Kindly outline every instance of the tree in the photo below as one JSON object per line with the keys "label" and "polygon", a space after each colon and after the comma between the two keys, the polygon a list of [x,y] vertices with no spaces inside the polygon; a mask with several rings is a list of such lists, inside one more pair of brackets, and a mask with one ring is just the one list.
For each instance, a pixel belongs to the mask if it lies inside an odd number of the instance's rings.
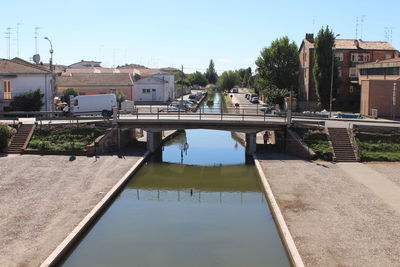
{"label": "tree", "polygon": [[9,126],[6,124],[1,124],[0,122],[0,152],[4,151],[4,150],[8,145],[11,133],[10,129],[9,131]]}
{"label": "tree", "polygon": [[195,85],[206,86],[208,82],[207,78],[201,72],[197,71],[189,75],[189,80],[191,84],[191,85]]}
{"label": "tree", "polygon": [[69,106],[70,102],[70,95],[74,96],[74,97],[79,95],[79,92],[74,88],[67,88],[67,89],[63,91],[63,96],[64,102],[66,102]]}
{"label": "tree", "polygon": [[126,100],[126,96],[123,92],[119,91],[116,91],[115,93],[117,102],[118,104],[118,108],[121,109],[121,103]]}
{"label": "tree", "polygon": [[36,90],[27,92],[19,96],[14,97],[13,101],[10,104],[10,106],[11,110],[16,111],[40,111],[40,110],[44,103],[42,100],[42,95],[39,88]]}
{"label": "tree", "polygon": [[328,109],[330,104],[331,77],[332,75],[332,60],[334,60],[333,77],[333,99],[336,94],[336,90],[339,85],[338,64],[333,56],[334,51],[333,50],[335,39],[334,33],[326,25],[326,29],[323,28],[319,31],[314,43],[314,59],[313,76],[315,84],[317,98],[321,108]]}
{"label": "tree", "polygon": [[218,79],[218,74],[216,73],[213,60],[211,58],[209,65],[209,66],[206,71],[205,76],[207,78],[208,82],[212,84],[216,84]]}
{"label": "tree", "polygon": [[257,70],[260,79],[264,80],[264,85],[270,85],[271,88],[288,89],[296,88],[298,84],[299,61],[298,52],[298,47],[294,41],[290,42],[289,37],[285,36],[272,42],[270,46],[262,49],[260,56],[256,59]]}
{"label": "tree", "polygon": [[235,71],[224,71],[220,77],[219,77],[217,85],[221,90],[229,90],[235,86],[236,85],[240,83],[240,78],[239,74]]}
{"label": "tree", "polygon": [[252,75],[252,71],[250,67],[246,68],[248,69],[240,69],[237,71],[239,75],[241,80],[240,83],[242,87],[246,86],[249,87],[250,79]]}

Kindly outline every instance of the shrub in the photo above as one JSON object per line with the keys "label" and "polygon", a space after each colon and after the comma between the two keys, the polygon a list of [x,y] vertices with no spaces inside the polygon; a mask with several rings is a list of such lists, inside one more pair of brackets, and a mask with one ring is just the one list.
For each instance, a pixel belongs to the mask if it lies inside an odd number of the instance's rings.
{"label": "shrub", "polygon": [[39,88],[38,90],[32,91],[26,92],[26,93],[19,96],[14,97],[13,101],[10,104],[10,106],[11,110],[16,111],[40,111],[40,110],[44,103],[42,100],[42,95]]}
{"label": "shrub", "polygon": [[0,151],[3,152],[7,146],[8,145],[11,133],[8,126],[6,125],[0,125]]}
{"label": "shrub", "polygon": [[70,95],[74,96],[78,96],[79,94],[79,92],[74,88],[67,88],[67,89],[63,91],[63,101],[67,103],[69,106],[70,102]]}

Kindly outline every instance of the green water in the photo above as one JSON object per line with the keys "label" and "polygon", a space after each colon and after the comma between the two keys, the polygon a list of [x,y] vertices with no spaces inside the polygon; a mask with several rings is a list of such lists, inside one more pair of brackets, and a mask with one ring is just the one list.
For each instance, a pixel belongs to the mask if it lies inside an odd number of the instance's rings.
{"label": "green water", "polygon": [[142,267],[167,266],[175,267],[202,266],[290,266],[264,196],[261,191],[254,165],[245,165],[244,148],[233,139],[230,132],[203,130],[190,130],[167,143],[163,150],[163,162],[150,162],[142,167],[104,214],[66,259],[62,266],[138,266]]}

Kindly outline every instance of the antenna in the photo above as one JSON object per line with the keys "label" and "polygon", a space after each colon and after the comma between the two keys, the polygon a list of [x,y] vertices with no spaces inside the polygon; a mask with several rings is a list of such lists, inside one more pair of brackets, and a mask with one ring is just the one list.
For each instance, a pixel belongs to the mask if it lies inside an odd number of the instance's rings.
{"label": "antenna", "polygon": [[313,25],[312,32],[315,33],[314,30],[315,32],[315,16],[313,16]]}
{"label": "antenna", "polygon": [[360,37],[362,41],[363,38],[363,28],[365,15],[362,15],[361,18],[361,30]]}
{"label": "antenna", "polygon": [[38,50],[37,39],[39,35],[38,30],[41,29],[40,27],[36,26],[35,29],[35,33],[34,31],[35,37],[34,35],[35,43],[35,54],[38,54]]}
{"label": "antenna", "polygon": [[16,29],[16,33],[17,49],[17,57],[19,57],[19,26],[23,24],[18,22],[17,25]]}
{"label": "antenna", "polygon": [[359,39],[358,38],[358,25],[359,25],[358,21],[358,17],[356,17],[356,27],[355,36],[355,40]]}
{"label": "antenna", "polygon": [[10,59],[11,47],[11,36],[12,32],[10,31],[14,28],[8,27],[7,26],[7,31],[5,32],[6,36],[5,37],[7,40],[7,55],[8,59]]}
{"label": "antenna", "polygon": [[392,39],[393,27],[385,27],[384,30],[384,37],[386,42],[392,43]]}

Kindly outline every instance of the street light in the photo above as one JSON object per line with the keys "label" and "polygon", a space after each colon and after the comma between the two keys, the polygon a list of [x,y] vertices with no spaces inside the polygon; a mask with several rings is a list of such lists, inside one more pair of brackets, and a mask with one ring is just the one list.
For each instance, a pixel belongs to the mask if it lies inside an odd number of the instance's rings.
{"label": "street light", "polygon": [[335,52],[335,42],[336,38],[340,36],[340,34],[336,34],[334,38],[334,41],[332,49],[332,60],[331,75],[331,79],[330,96],[330,103],[329,114],[329,118],[333,117],[332,116],[332,111],[333,93],[333,78],[334,70]]}
{"label": "street light", "polygon": [[50,60],[49,64],[50,62],[49,67],[51,72],[53,71],[52,67],[54,66],[52,65],[53,59],[53,55],[54,49],[53,51],[52,43],[48,37],[44,37],[44,39],[48,40],[50,44],[50,49],[51,47],[50,52],[51,56]]}

